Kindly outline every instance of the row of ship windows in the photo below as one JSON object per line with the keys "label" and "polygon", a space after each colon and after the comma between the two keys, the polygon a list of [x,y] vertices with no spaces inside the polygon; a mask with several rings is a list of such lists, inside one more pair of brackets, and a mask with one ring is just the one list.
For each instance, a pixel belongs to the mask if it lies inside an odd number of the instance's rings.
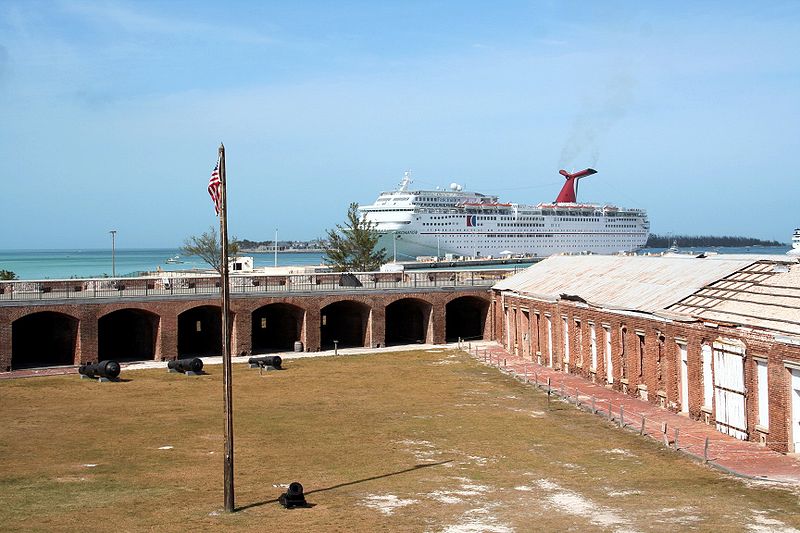
{"label": "row of ship windows", "polygon": [[[545,224],[541,223],[528,223],[524,224],[516,223],[499,223],[498,226],[505,227],[545,227]],[[463,223],[459,222],[450,221],[452,222],[423,222],[422,225],[425,226],[459,226]],[[479,227],[484,225],[479,223]]]}
{"label": "row of ship windows", "polygon": [[[569,244],[568,241],[553,241],[547,244],[550,245],[557,246],[560,248],[575,248],[586,249],[586,243],[576,244]],[[601,243],[603,246],[609,246],[638,245],[634,242],[618,241],[614,243]],[[507,241],[505,242],[494,242],[493,245],[508,245],[512,246],[519,243],[515,241]],[[476,246],[464,246],[454,245],[453,248],[463,250],[474,250]]]}
{"label": "row of ship windows", "polygon": [[[535,237],[551,238],[555,235],[551,234],[489,234],[484,237],[497,238],[513,238],[513,241],[504,241],[507,242],[519,242],[519,238],[537,238]],[[633,238],[618,238],[615,242],[637,242],[641,239]],[[462,242],[462,240],[455,239],[457,240],[443,240],[444,243],[455,243]],[[562,243],[572,242],[569,240],[560,239],[555,242]],[[591,240],[590,242],[608,242],[605,240]],[[587,242],[586,240],[581,242]]]}

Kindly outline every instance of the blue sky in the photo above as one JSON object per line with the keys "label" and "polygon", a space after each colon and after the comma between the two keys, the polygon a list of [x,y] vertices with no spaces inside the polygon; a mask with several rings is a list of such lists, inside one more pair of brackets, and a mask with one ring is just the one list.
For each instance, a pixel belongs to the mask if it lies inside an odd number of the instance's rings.
{"label": "blue sky", "polygon": [[242,238],[270,240],[277,226],[281,239],[312,239],[342,220],[349,202],[371,203],[380,191],[393,188],[410,168],[419,187],[445,186],[454,180],[480,192],[499,194],[503,200],[526,203],[554,200],[562,182],[557,169],[595,167],[600,173],[581,182],[580,199],[648,209],[654,233],[738,234],[788,241],[793,228],[800,226],[800,188],[795,157],[800,149],[800,2],[370,2],[93,2],[5,0],[0,3],[0,157],[3,162],[0,248],[87,248],[108,246],[108,229],[117,229],[118,247],[171,247],[217,223],[205,188],[221,140],[228,151],[230,232]]}

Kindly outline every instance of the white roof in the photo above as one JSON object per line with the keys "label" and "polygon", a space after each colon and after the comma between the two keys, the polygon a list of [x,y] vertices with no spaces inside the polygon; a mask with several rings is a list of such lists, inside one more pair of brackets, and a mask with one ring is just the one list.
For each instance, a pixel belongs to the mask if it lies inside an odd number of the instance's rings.
{"label": "white roof", "polygon": [[628,256],[553,256],[527,269],[496,284],[493,289],[522,293],[554,301],[563,295],[579,298],[592,305],[614,309],[648,312],[652,313],[661,310],[691,295],[706,285],[725,277],[755,262],[758,258],[726,259],[722,256],[699,258],[692,257]]}

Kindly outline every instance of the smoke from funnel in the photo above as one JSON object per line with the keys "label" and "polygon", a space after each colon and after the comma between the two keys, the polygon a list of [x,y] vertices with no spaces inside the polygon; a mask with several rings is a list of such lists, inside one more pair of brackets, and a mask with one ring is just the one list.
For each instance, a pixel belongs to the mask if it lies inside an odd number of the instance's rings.
{"label": "smoke from funnel", "polygon": [[8,51],[6,47],[0,44],[0,83],[5,82],[9,70],[10,60]]}
{"label": "smoke from funnel", "polygon": [[572,167],[579,160],[581,165],[593,166],[597,165],[599,159],[601,143],[608,131],[620,120],[624,117],[633,100],[633,89],[636,83],[630,75],[620,73],[609,79],[604,88],[595,87],[595,91],[585,99],[582,109],[576,117],[562,151],[558,167]]}

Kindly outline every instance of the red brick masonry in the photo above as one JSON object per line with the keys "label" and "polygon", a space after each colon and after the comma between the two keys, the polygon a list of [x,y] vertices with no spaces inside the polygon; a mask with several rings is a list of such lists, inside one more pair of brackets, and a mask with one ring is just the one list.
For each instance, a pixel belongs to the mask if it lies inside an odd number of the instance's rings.
{"label": "red brick masonry", "polygon": [[[796,455],[785,455],[753,442],[739,440],[715,430],[714,426],[658,407],[650,403],[595,383],[590,382],[578,375],[565,373],[512,355],[501,346],[493,343],[479,343],[472,346],[471,354],[479,360],[498,367],[519,379],[533,384],[536,379],[541,389],[546,390],[549,378],[552,394],[574,403],[577,397],[582,409],[591,410],[594,397],[594,408],[598,416],[608,419],[609,406],[611,410],[611,424],[620,425],[623,421],[626,428],[637,433],[641,431],[643,416],[645,420],[645,435],[676,449],[675,430],[678,436],[677,449],[703,462],[707,456],[709,465],[733,474],[751,478],[800,484],[800,461]],[[620,420],[620,407],[625,420]],[[705,449],[706,438],[708,442],[707,453]],[[662,431],[666,425],[666,434]]]}

